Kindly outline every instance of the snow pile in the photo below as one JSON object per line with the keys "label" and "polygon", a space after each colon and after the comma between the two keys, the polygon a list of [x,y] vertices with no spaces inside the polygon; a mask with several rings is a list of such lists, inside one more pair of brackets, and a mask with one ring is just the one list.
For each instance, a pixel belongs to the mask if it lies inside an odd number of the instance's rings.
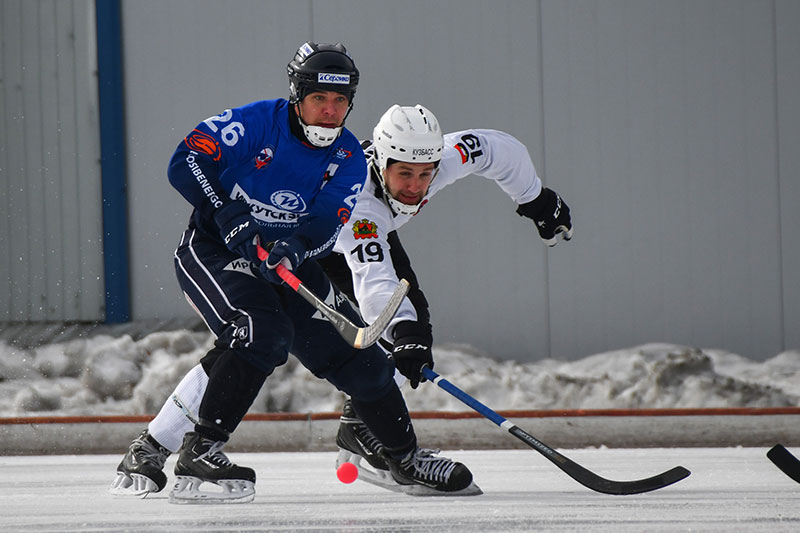
{"label": "snow pile", "polygon": [[[800,351],[784,352],[765,362],[754,362],[727,352],[667,344],[648,344],[628,349],[599,354],[574,362],[544,360],[525,364],[512,361],[497,361],[464,345],[441,345],[433,348],[437,372],[494,409],[569,409],[707,407],[775,407],[800,405]],[[77,338],[30,348],[0,340],[0,416],[155,414],[179,380],[211,348],[213,339],[208,333],[183,329],[151,333],[137,340],[129,334]],[[324,412],[340,410],[344,396],[327,382],[317,379],[292,357],[287,364],[275,370],[257,398],[251,412]],[[425,384],[415,390],[405,387],[404,391],[410,410],[469,410],[439,388]]]}

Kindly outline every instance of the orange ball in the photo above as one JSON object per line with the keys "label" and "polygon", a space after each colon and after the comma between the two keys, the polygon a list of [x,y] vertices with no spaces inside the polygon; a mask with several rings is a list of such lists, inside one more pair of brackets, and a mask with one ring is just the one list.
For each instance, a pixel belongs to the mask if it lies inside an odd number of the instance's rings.
{"label": "orange ball", "polygon": [[347,484],[354,482],[358,476],[358,469],[355,464],[348,462],[343,462],[337,469],[337,476],[340,481]]}

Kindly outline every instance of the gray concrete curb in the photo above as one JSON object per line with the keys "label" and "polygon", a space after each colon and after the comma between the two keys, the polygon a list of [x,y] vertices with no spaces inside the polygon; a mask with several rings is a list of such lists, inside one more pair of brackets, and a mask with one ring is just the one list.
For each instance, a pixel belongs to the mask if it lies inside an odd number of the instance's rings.
{"label": "gray concrete curb", "polygon": [[[800,414],[715,414],[679,416],[557,416],[508,418],[527,432],[554,448],[576,448],[600,446],[630,448],[667,447],[769,447],[778,442],[790,447],[800,445]],[[0,455],[79,454],[121,454],[146,424],[145,419],[140,421],[19,423],[0,422]],[[234,452],[331,451],[336,449],[335,439],[339,420],[333,415],[322,417],[310,416],[284,420],[244,420],[225,449]],[[460,418],[443,413],[441,418],[428,412],[425,417],[413,419],[420,445],[444,449],[503,449],[526,448],[524,444],[485,418]]]}

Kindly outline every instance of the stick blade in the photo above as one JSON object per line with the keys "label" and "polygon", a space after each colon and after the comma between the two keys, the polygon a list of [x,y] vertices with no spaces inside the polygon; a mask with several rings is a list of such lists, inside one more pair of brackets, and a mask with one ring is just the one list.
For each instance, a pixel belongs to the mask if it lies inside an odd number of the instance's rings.
{"label": "stick blade", "polygon": [[625,481],[615,481],[598,477],[590,482],[586,483],[578,477],[574,478],[589,488],[602,493],[614,495],[630,495],[644,493],[654,491],[671,485],[689,476],[692,473],[687,469],[681,466],[677,466],[669,470],[655,476],[639,480]]}
{"label": "stick blade", "polygon": [[766,455],[778,468],[795,481],[800,483],[800,461],[793,455],[781,444],[777,444],[768,451]]}
{"label": "stick blade", "polygon": [[653,491],[666,487],[687,477],[692,473],[682,466],[677,466],[665,472],[645,479],[626,481],[616,481],[602,477],[565,456],[545,444],[515,425],[511,425],[507,431],[537,451],[576,481],[586,487],[597,492],[613,495],[630,495]]}

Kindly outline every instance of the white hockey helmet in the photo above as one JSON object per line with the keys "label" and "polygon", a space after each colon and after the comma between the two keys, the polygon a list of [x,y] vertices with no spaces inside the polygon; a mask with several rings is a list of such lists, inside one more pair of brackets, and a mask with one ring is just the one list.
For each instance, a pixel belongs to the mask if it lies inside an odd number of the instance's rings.
{"label": "white hockey helmet", "polygon": [[384,194],[393,210],[399,214],[410,215],[416,214],[422,204],[408,205],[397,200],[389,193],[383,174],[389,164],[390,160],[411,163],[433,163],[437,166],[442,157],[443,145],[443,135],[438,121],[433,113],[422,105],[410,106],[402,106],[395,104],[386,111],[374,129],[373,134],[373,143],[375,150],[375,160]]}

